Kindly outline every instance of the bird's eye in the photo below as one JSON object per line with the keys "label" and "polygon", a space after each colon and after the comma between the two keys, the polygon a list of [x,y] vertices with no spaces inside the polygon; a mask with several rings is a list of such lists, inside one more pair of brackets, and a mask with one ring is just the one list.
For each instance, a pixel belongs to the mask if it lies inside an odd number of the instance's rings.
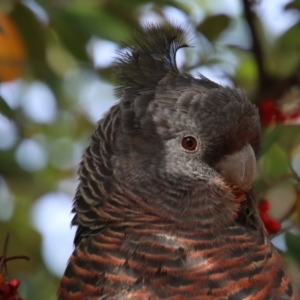
{"label": "bird's eye", "polygon": [[186,150],[190,151],[194,151],[196,149],[197,145],[197,141],[194,137],[190,136],[186,136],[188,137],[184,137],[182,141],[182,147]]}

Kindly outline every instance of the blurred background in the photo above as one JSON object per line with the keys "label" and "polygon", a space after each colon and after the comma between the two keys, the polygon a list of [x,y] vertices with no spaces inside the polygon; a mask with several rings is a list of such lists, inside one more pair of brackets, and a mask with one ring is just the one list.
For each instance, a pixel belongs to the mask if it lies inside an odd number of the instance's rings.
{"label": "blurred background", "polygon": [[77,184],[76,170],[96,123],[110,106],[119,101],[114,97],[113,80],[113,64],[117,50],[123,51],[122,41],[129,42],[136,27],[149,22],[163,23],[170,20],[190,28],[193,48],[178,51],[177,61],[181,69],[194,75],[201,73],[212,80],[225,85],[237,86],[245,90],[250,100],[259,106],[262,125],[262,147],[259,159],[256,189],[260,203],[259,210],[274,244],[279,250],[295,283],[300,287],[300,234],[297,228],[300,223],[300,28],[300,1],[282,0],[230,0],[159,0],[150,2],[146,0],[106,0],[0,0],[0,251],[4,244],[6,233],[10,233],[7,256],[28,255],[31,261],[15,260],[7,263],[9,279],[18,278],[21,282],[19,292],[22,297],[29,300],[53,300],[62,274],[73,247],[74,228],[70,228],[72,201]]}

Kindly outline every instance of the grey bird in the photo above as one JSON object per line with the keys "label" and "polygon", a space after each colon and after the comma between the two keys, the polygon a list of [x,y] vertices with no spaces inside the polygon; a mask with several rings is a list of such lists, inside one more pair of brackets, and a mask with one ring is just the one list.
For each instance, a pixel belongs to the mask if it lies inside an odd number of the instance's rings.
{"label": "grey bird", "polygon": [[195,78],[187,74],[181,74],[176,65],[176,51],[187,46],[186,33],[180,26],[168,25],[149,25],[139,30],[135,35],[134,44],[126,53],[120,54],[116,65],[117,95],[121,100],[99,122],[83,157],[79,170],[79,183],[74,202],[75,215],[72,224],[78,226],[75,238],[75,250],[71,256],[58,292],[58,300],[138,299],[143,300],[170,299],[235,300],[298,299],[298,295],[285,270],[281,258],[268,239],[267,233],[258,215],[253,188],[256,166],[256,157],[260,147],[260,122],[257,110],[240,89],[221,86],[202,76]]}

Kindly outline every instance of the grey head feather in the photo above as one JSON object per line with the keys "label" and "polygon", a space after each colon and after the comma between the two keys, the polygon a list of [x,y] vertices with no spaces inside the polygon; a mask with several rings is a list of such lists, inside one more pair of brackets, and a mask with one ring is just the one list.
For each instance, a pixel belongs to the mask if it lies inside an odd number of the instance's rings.
{"label": "grey head feather", "polygon": [[181,104],[177,108],[176,101],[181,92],[188,88],[195,89],[199,92],[204,92],[210,89],[216,88],[220,88],[221,86],[201,75],[197,79],[187,74],[181,74],[178,69],[176,62],[176,54],[178,50],[185,47],[189,47],[188,41],[189,31],[181,26],[167,23],[163,25],[149,24],[136,31],[133,40],[133,45],[128,47],[129,50],[125,52],[120,52],[115,66],[116,90],[116,94],[121,100],[123,127],[128,129],[128,131],[135,131],[142,128],[143,118],[150,103],[156,102],[161,107],[165,107],[171,110],[178,109],[187,110]]}
{"label": "grey head feather", "polygon": [[178,25],[167,24],[161,25],[153,24],[149,24],[134,33],[134,46],[128,46],[129,50],[125,53],[119,52],[119,56],[116,65],[116,80],[118,85],[116,91],[117,96],[121,97],[125,95],[130,96],[136,95],[139,92],[153,90],[162,78],[163,78],[169,73],[175,75],[179,75],[179,71],[176,64],[176,54],[178,50],[185,47],[189,47],[188,42],[188,35],[186,30],[182,27]]}

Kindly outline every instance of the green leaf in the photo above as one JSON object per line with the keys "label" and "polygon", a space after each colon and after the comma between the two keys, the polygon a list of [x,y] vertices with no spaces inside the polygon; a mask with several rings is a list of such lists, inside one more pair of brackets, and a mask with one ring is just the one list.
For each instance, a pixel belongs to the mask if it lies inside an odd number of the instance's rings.
{"label": "green leaf", "polygon": [[255,183],[254,187],[255,189],[255,195],[256,195],[258,199],[263,197],[264,194],[268,187],[268,184],[263,180],[256,180]]}
{"label": "green leaf", "polygon": [[52,26],[59,38],[59,40],[70,53],[81,62],[90,62],[86,49],[87,43],[91,37],[96,35],[103,38],[115,41],[126,40],[130,37],[132,31],[130,26],[118,18],[108,10],[100,9],[93,9],[90,7],[82,5],[82,8],[79,12],[77,7],[67,10],[60,10],[52,11],[51,18],[52,22]]}
{"label": "green leaf", "polygon": [[51,16],[52,26],[59,38],[59,40],[68,51],[77,59],[82,62],[86,62],[89,61],[87,54],[86,48],[86,44],[91,34],[90,32],[86,32],[82,26],[83,18],[78,18],[72,13],[68,12],[64,10],[57,10],[52,12]]}
{"label": "green leaf", "polygon": [[284,131],[284,126],[280,124],[273,127],[269,127],[263,130],[262,135],[262,144],[260,154],[260,156],[264,155],[269,149],[278,139],[282,134],[283,129]]}
{"label": "green leaf", "polygon": [[288,126],[283,126],[282,130],[278,139],[278,144],[286,153],[290,153],[300,142],[300,133],[299,135],[300,129],[300,125],[286,125]]}
{"label": "green leaf", "polygon": [[295,0],[293,1],[292,1],[284,6],[284,8],[285,10],[294,9],[300,10],[300,2],[299,0]]}
{"label": "green leaf", "polygon": [[258,69],[254,59],[252,55],[249,55],[249,53],[243,55],[241,59],[241,61],[237,67],[236,72],[234,78],[235,85],[245,90],[247,94],[250,98],[254,95],[255,95],[257,84]]}
{"label": "green leaf", "polygon": [[47,75],[48,71],[48,67],[46,61],[46,51],[45,30],[42,28],[44,27],[37,19],[33,12],[26,6],[18,2],[15,6],[13,11],[11,12],[10,17],[13,20],[17,27],[25,44],[28,58],[29,60],[29,65],[35,76],[39,78],[44,79]]}
{"label": "green leaf", "polygon": [[227,15],[222,14],[218,14],[216,15],[210,16],[205,19],[197,28],[197,30],[207,37],[208,40],[213,41],[217,39],[222,32],[226,29],[229,24],[231,20]]}
{"label": "green leaf", "polygon": [[260,159],[260,168],[264,174],[265,177],[271,179],[275,179],[286,174],[290,172],[290,163],[288,155],[285,151],[278,146],[278,144],[273,144],[269,149],[267,153]]}
{"label": "green leaf", "polygon": [[295,68],[298,64],[300,60],[299,58],[300,38],[299,40],[300,32],[300,22],[299,22],[293,26],[289,29],[281,36],[276,40],[270,52],[266,58],[267,65],[273,73],[279,75],[283,77],[289,76],[291,72],[293,72]]}
{"label": "green leaf", "polygon": [[4,115],[10,119],[12,119],[14,115],[14,112],[13,111],[2,97],[0,94],[0,113]]}
{"label": "green leaf", "polygon": [[300,266],[300,234],[295,234],[288,232],[285,235],[285,239],[287,247],[290,253]]}

